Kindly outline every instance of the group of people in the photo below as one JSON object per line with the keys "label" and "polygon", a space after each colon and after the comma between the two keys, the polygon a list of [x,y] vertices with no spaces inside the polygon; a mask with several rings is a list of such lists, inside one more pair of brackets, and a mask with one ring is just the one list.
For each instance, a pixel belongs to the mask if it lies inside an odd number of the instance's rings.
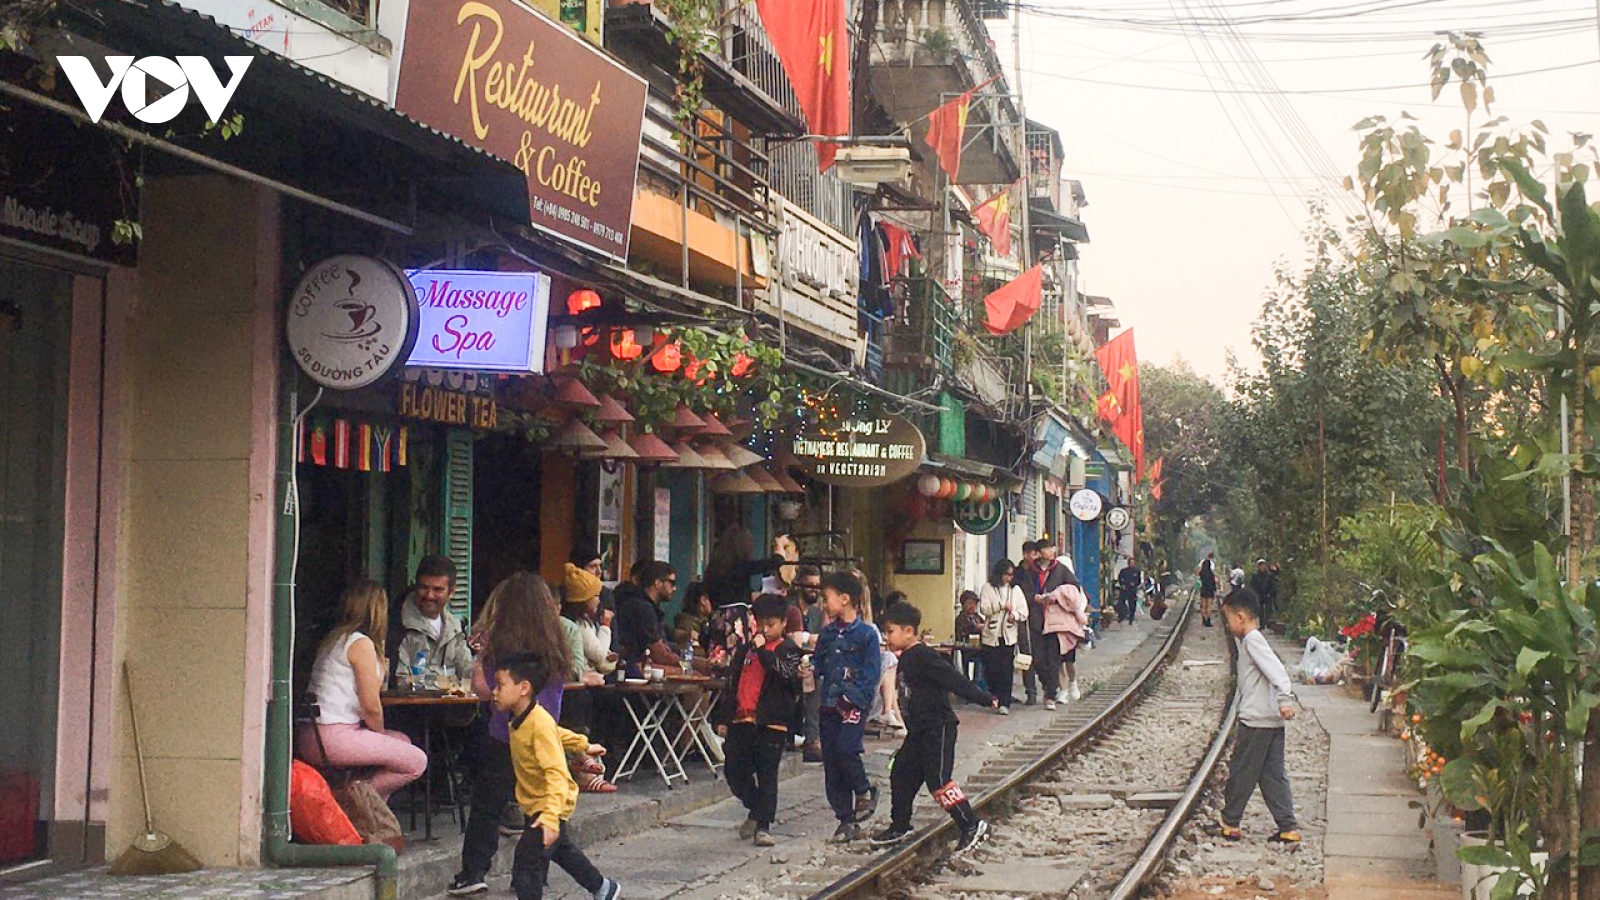
{"label": "group of people", "polygon": [[[1210,552],[1195,570],[1194,589],[1199,594],[1202,625],[1212,628],[1216,602],[1219,596],[1226,596],[1246,587],[1246,576],[1242,567],[1235,565],[1227,571],[1226,590],[1219,593],[1221,586],[1214,553]],[[1270,627],[1276,616],[1279,596],[1280,566],[1261,558],[1256,561],[1256,571],[1249,577],[1248,586],[1260,607],[1262,628]]]}
{"label": "group of people", "polygon": [[[1002,558],[992,566],[987,582],[972,598],[962,597],[966,632],[976,630],[982,650],[983,677],[1001,715],[1008,714],[1013,702],[1014,669],[1022,669],[1026,705],[1036,705],[1042,692],[1046,710],[1081,697],[1076,668],[1078,646],[1088,638],[1088,602],[1069,564],[1058,558],[1058,549],[1052,540],[1024,542],[1021,566]],[[1018,656],[1027,657],[1026,665],[1017,665]]]}

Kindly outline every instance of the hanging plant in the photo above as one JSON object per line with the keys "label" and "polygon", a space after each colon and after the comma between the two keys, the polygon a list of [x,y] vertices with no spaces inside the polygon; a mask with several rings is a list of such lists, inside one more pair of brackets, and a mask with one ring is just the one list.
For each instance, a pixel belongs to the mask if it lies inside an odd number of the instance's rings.
{"label": "hanging plant", "polygon": [[684,130],[692,133],[696,118],[704,105],[704,75],[703,54],[715,52],[718,43],[716,30],[719,8],[718,0],[657,0],[671,21],[666,38],[678,52],[675,120]]}

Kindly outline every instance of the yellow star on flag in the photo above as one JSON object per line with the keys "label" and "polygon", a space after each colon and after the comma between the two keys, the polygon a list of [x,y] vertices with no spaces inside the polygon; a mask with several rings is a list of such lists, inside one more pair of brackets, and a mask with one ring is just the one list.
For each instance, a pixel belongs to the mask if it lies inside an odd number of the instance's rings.
{"label": "yellow star on flag", "polygon": [[829,76],[832,72],[834,41],[834,36],[832,32],[819,37],[820,48],[819,65]]}
{"label": "yellow star on flag", "polygon": [[1124,383],[1131,379],[1137,372],[1136,368],[1132,362],[1127,362],[1117,371]]}

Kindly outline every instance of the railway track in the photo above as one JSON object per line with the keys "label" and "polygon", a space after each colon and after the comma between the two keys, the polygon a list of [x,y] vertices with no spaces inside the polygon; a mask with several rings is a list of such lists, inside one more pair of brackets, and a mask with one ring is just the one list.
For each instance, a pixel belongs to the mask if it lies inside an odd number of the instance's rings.
{"label": "railway track", "polygon": [[[949,860],[947,839],[953,836],[953,824],[942,815],[902,845],[874,857],[810,896],[809,900],[842,900],[871,897],[947,897],[964,894],[963,877],[986,868],[986,882],[1015,896],[1041,892],[1061,896],[1082,884],[1081,897],[1132,898],[1159,873],[1166,850],[1195,806],[1233,731],[1232,676],[1225,643],[1216,632],[1203,632],[1191,622],[1193,602],[1182,605],[1108,681],[1045,728],[1017,743],[965,781],[975,805],[996,827],[995,839],[976,853],[977,864]],[[1153,776],[1160,791],[1135,794],[1125,784],[1120,798],[1105,794],[1082,795],[1078,790],[1153,747],[1161,748]],[[1064,864],[1085,851],[1068,845],[1079,837],[1118,857],[1112,869],[1103,864],[1093,868],[1122,875],[1111,882],[1096,879],[1100,871],[1078,873]],[[1185,636],[1207,635],[1204,647],[1185,652]],[[1042,839],[1061,866],[1029,850]],[[1042,876],[1052,890],[1029,889],[1027,882]],[[1102,814],[1083,802],[1111,801]],[[1175,791],[1169,780],[1187,776],[1187,784]],[[1163,677],[1175,663],[1182,663],[1176,676]],[[1042,837],[1066,827],[1060,837]]]}

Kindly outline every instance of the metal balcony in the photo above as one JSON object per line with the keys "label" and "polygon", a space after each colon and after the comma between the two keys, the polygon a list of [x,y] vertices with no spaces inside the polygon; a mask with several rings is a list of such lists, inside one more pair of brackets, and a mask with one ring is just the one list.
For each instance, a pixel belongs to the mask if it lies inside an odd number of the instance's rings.
{"label": "metal balcony", "polygon": [[[1004,72],[990,41],[989,32],[968,0],[882,0],[872,53],[871,90],[878,103],[900,125],[911,123],[913,146],[924,148],[927,114],[955,96]],[[1007,184],[1020,177],[1024,143],[1020,119],[1003,77],[977,95],[971,103],[959,184]]]}

